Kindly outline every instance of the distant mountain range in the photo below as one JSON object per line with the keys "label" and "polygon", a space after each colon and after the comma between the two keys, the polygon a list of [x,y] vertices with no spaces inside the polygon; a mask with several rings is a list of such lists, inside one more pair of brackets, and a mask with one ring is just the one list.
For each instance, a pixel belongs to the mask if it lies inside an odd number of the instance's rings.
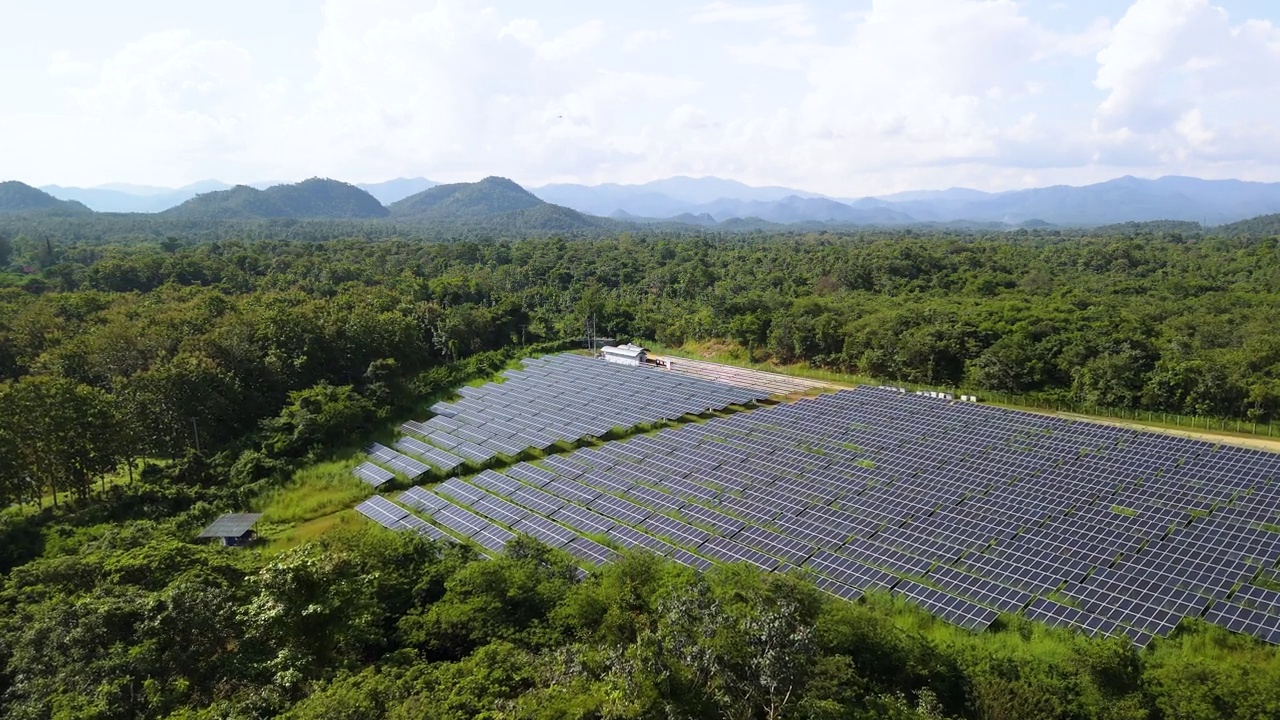
{"label": "distant mountain range", "polygon": [[364,219],[386,217],[390,212],[369,193],[355,186],[329,179],[313,178],[300,183],[276,185],[263,190],[243,185],[228,189],[199,194],[177,206],[164,211],[160,215],[186,219],[233,220],[283,218],[306,219]]}
{"label": "distant mountain range", "polygon": [[[753,218],[776,223],[811,222],[868,225],[891,225],[956,222],[1080,226],[1161,220],[1181,220],[1216,225],[1280,211],[1280,184],[1170,177],[1153,180],[1126,177],[1081,187],[1060,186],[996,193],[960,188],[937,191],[914,191],[877,197],[837,199],[785,188],[753,188],[715,178],[677,178],[640,185],[551,185],[531,190],[540,197],[584,212],[615,217],[660,219],[708,215],[720,222],[733,218]],[[723,193],[710,201],[707,196]]]}
{"label": "distant mountain range", "polygon": [[[557,184],[525,189],[512,182],[490,177],[479,183],[441,185],[421,177],[353,185],[328,180],[285,185],[230,186],[211,180],[176,189],[111,184],[94,188],[45,187],[49,200],[0,199],[0,213],[19,207],[50,212],[163,212],[169,216],[218,218],[293,217],[391,218],[424,222],[475,223],[482,217],[512,213],[542,216],[551,225],[603,227],[610,221],[691,225],[726,229],[783,225],[856,225],[896,226],[921,224],[973,227],[1099,226],[1132,222],[1181,221],[1218,225],[1280,212],[1280,184],[1167,176],[1154,180],[1126,177],[1086,186],[1059,186],[995,193],[963,188],[897,193],[879,197],[837,198],[785,187],[755,187],[717,177],[675,177],[637,185],[594,185]],[[488,208],[479,215],[464,207]]]}

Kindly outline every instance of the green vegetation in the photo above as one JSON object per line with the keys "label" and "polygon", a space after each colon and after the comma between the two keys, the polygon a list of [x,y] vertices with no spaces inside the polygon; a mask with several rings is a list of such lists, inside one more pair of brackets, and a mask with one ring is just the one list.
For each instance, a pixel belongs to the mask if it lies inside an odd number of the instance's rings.
{"label": "green vegetation", "polygon": [[515,542],[504,558],[479,562],[471,552],[360,524],[271,555],[189,543],[190,513],[167,521],[134,523],[126,529],[64,526],[63,537],[42,556],[9,574],[0,594],[0,717],[256,718],[281,716],[302,719],[439,717],[704,718],[1262,718],[1280,701],[1280,657],[1271,649],[1194,621],[1141,655],[1121,640],[1092,640],[1007,617],[995,631],[974,636],[884,596],[851,604],[822,594],[801,576],[762,574],[744,566],[726,566],[703,575],[648,554],[629,555],[579,584],[567,557],[526,539]]}
{"label": "green vegetation", "polygon": [[17,181],[0,181],[0,215],[18,213],[37,213],[55,215],[91,214],[92,210],[78,202],[60,200],[38,189]]}
{"label": "green vegetation", "polygon": [[[1280,414],[1280,240],[1188,237],[1176,230],[1070,237],[1043,230],[1003,235],[889,233],[734,235],[631,234],[519,239],[517,215],[558,212],[539,204],[497,213],[511,222],[457,231],[449,243],[422,242],[434,233],[385,221],[232,221],[43,213],[0,216],[0,692],[0,718],[439,717],[1152,718],[1273,718],[1280,707],[1280,661],[1272,648],[1195,623],[1140,655],[1116,641],[1085,640],[1007,617],[993,633],[971,636],[883,597],[852,605],[821,596],[806,580],[727,568],[703,577],[653,559],[632,557],[578,585],[564,557],[524,542],[496,563],[371,528],[348,508],[369,491],[348,475],[357,448],[466,382],[491,375],[528,352],[566,348],[590,315],[602,335],[682,346],[737,348],[744,361],[1113,407],[1270,421]],[[191,544],[195,531],[223,511],[264,511],[264,547],[241,552]]]}
{"label": "green vegetation", "polygon": [[349,184],[329,179],[313,178],[299,183],[273,186],[264,190],[242,185],[227,190],[204,193],[160,214],[163,217],[202,221],[286,218],[303,219],[325,218],[342,219],[386,217],[389,211],[367,192]]}

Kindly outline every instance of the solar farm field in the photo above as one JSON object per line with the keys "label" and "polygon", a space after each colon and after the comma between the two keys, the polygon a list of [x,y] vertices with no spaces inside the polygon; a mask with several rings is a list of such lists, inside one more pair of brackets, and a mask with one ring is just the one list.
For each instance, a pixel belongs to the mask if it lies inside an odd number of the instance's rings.
{"label": "solar farm field", "polygon": [[1280,644],[1280,594],[1273,589],[1280,552],[1280,455],[1122,428],[862,387],[584,449],[407,492],[400,502],[459,539],[470,538],[493,552],[515,533],[527,533],[576,556],[585,568],[611,560],[615,548],[642,547],[702,569],[714,562],[747,562],[767,571],[807,570],[825,591],[851,600],[872,589],[891,592],[958,626],[982,631],[1005,612],[1095,635],[1124,635],[1140,646],[1169,633],[1183,618],[1194,617]]}
{"label": "solar farm field", "polygon": [[372,462],[356,475],[377,487],[379,467],[402,475],[412,482],[434,470],[448,476],[469,464],[479,467],[500,456],[515,459],[530,450],[544,451],[559,443],[574,443],[584,438],[605,436],[615,428],[626,428],[766,400],[770,393],[644,367],[626,367],[579,355],[562,354],[524,360],[524,369],[503,372],[505,382],[459,388],[459,401],[438,403],[430,409],[436,414],[424,422],[406,422],[392,449],[375,443],[364,450]]}

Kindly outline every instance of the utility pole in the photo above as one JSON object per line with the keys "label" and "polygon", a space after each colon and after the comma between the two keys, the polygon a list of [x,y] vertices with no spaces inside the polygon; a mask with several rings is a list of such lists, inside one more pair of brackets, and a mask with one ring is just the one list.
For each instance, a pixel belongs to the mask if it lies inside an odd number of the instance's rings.
{"label": "utility pole", "polygon": [[193,416],[192,421],[195,439],[195,443],[197,454],[198,455],[202,454],[200,443],[200,438],[197,419]]}

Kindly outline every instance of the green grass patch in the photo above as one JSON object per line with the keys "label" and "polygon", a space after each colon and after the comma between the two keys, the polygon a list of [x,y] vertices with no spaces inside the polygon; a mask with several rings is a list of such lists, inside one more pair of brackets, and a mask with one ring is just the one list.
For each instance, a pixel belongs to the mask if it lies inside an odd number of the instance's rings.
{"label": "green grass patch", "polygon": [[1123,515],[1133,517],[1135,517],[1139,514],[1136,510],[1118,505],[1114,505],[1110,508],[1112,512]]}
{"label": "green grass patch", "polygon": [[261,522],[265,525],[292,525],[304,523],[333,514],[351,507],[371,495],[370,487],[352,475],[352,470],[359,462],[358,456],[311,465],[297,472],[288,484],[264,493],[253,503],[254,509],[264,515]]}
{"label": "green grass patch", "polygon": [[265,525],[261,526],[261,537],[266,541],[265,552],[269,554],[278,553],[319,538],[327,533],[343,528],[369,522],[352,508],[342,510],[318,517],[301,523],[272,529]]}

